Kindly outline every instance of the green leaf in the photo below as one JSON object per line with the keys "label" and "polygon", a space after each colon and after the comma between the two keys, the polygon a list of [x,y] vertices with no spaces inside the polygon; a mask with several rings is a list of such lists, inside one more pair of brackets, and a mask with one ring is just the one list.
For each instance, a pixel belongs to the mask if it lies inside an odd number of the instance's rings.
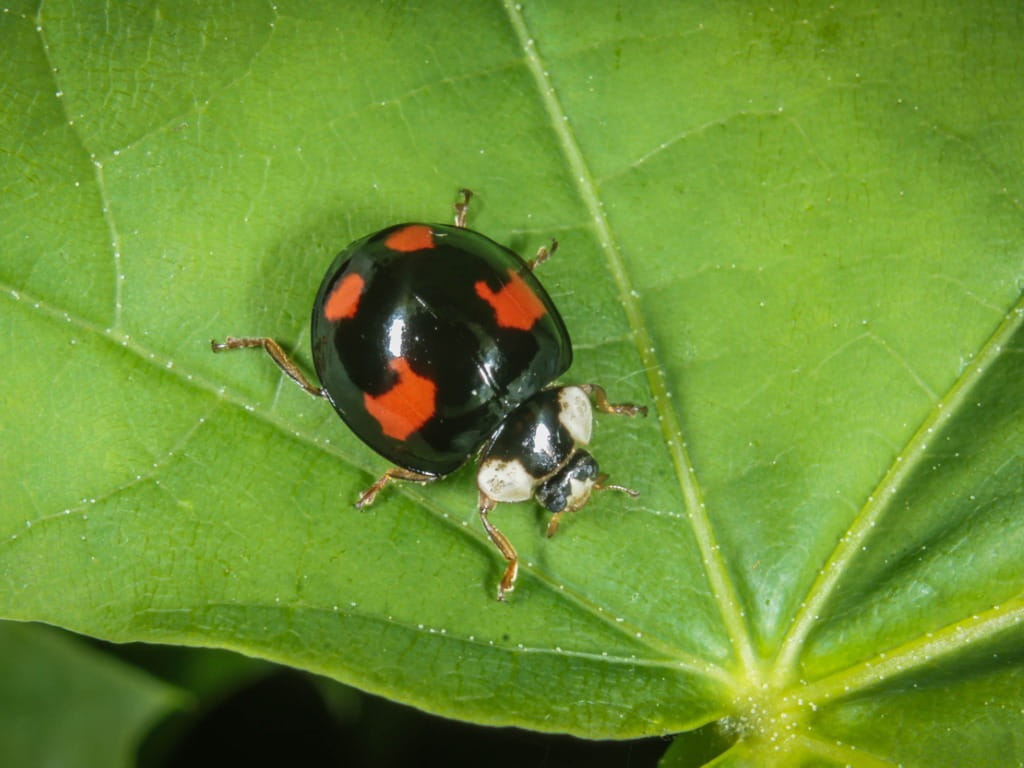
{"label": "green leaf", "polygon": [[153,722],[183,703],[182,693],[127,666],[114,661],[80,641],[44,627],[0,622],[0,763],[16,766],[70,765],[103,768],[134,765],[134,751]]}
{"label": "green leaf", "polygon": [[[1021,671],[1024,513],[1024,255],[1021,18],[1013,5],[991,2],[882,10],[866,4],[574,3],[184,5],[116,4],[100,12],[64,3],[13,5],[0,15],[0,37],[7,52],[0,123],[0,338],[6,364],[0,414],[0,615],[42,621],[106,639],[222,647],[312,670],[447,716],[608,739],[700,729],[674,746],[665,762],[721,754],[720,763],[1015,764],[1024,759]],[[309,371],[308,322],[311,299],[332,256],[349,241],[397,220],[447,220],[459,185],[476,191],[470,225],[527,255],[556,236],[561,248],[540,270],[574,337],[576,361],[566,380],[603,383],[613,398],[650,404],[650,419],[601,418],[592,449],[614,480],[641,490],[639,499],[603,493],[547,541],[543,516],[531,505],[500,506],[491,517],[516,545],[524,564],[508,605],[492,599],[503,564],[477,520],[471,467],[432,487],[390,486],[371,509],[355,512],[350,503],[387,466],[258,352],[212,356],[208,341],[228,335],[272,335]]]}

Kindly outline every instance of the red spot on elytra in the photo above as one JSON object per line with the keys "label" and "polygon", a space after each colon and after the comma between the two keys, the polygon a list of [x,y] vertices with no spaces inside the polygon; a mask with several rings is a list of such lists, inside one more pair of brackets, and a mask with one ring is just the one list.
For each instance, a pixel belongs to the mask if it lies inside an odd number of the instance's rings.
{"label": "red spot on elytra", "polygon": [[530,330],[537,321],[547,313],[544,305],[535,293],[518,274],[509,268],[510,281],[495,292],[483,280],[474,284],[477,295],[489,304],[495,312],[497,324],[501,327],[523,330]]}
{"label": "red spot on elytra", "polygon": [[325,303],[323,312],[326,319],[330,321],[336,321],[353,318],[357,313],[360,297],[365,284],[363,278],[355,272],[347,275],[339,282],[333,288]]}
{"label": "red spot on elytra", "polygon": [[434,248],[434,233],[431,227],[425,225],[413,224],[394,231],[387,236],[385,243],[388,248],[395,251],[408,252]]}
{"label": "red spot on elytra", "polygon": [[389,367],[397,373],[397,380],[390,390],[378,396],[364,394],[364,404],[368,412],[380,425],[384,434],[397,440],[403,440],[424,425],[436,412],[436,395],[437,387],[435,382],[414,372],[405,358],[396,358],[390,362]]}

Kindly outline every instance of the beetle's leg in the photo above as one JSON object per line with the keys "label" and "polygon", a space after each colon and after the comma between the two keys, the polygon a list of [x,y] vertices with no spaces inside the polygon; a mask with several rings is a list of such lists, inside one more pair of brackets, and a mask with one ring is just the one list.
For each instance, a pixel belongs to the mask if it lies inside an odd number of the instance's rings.
{"label": "beetle's leg", "polygon": [[534,258],[527,262],[527,264],[531,271],[544,262],[554,254],[558,247],[558,241],[553,237],[550,248],[542,245],[538,250]]}
{"label": "beetle's leg", "polygon": [[561,517],[563,513],[561,512],[554,513],[547,526],[546,535],[549,538],[553,536],[557,531],[559,527]]}
{"label": "beetle's leg", "polygon": [[324,389],[311,383],[296,365],[286,354],[275,340],[267,337],[254,337],[238,338],[228,336],[224,342],[211,341],[211,348],[214,353],[229,350],[262,347],[280,369],[310,394],[317,397],[327,397]]}
{"label": "beetle's leg", "polygon": [[639,406],[629,403],[614,404],[609,402],[606,392],[600,385],[592,384],[579,385],[581,389],[593,398],[596,408],[603,413],[627,415],[632,416],[640,415],[647,416],[647,406]]}
{"label": "beetle's leg", "polygon": [[[638,415],[646,416],[648,411],[647,406],[640,406],[630,403],[622,403],[614,404],[609,401],[606,392],[602,386],[595,384],[584,384],[579,387],[592,398],[597,409],[604,413],[634,416]],[[602,473],[596,478],[593,489],[598,491],[609,490],[625,493],[632,497],[637,497],[640,493],[627,487],[611,483],[607,474]],[[558,528],[559,516],[556,514],[549,523],[547,535],[551,537]]]}
{"label": "beetle's leg", "polygon": [[422,484],[434,481],[438,477],[419,473],[399,467],[392,467],[382,475],[367,489],[362,493],[354,505],[358,508],[362,508],[373,503],[379,492],[392,480],[398,480],[421,483]]}
{"label": "beetle's leg", "polygon": [[497,596],[498,601],[504,601],[507,593],[513,591],[518,571],[518,557],[516,551],[506,536],[488,521],[488,513],[496,507],[496,502],[481,492],[479,496],[479,512],[482,523],[490,539],[507,561],[507,565],[498,587]]}
{"label": "beetle's leg", "polygon": [[466,188],[459,189],[460,199],[454,205],[455,213],[454,222],[455,226],[461,228],[465,228],[467,213],[469,202],[472,196],[472,191]]}
{"label": "beetle's leg", "polygon": [[[639,496],[639,492],[624,486],[608,482],[609,476],[602,472],[596,479],[593,486],[593,491],[599,491],[610,490],[625,493],[634,498]],[[554,513],[549,521],[546,531],[546,535],[549,539],[556,533],[559,527],[561,518],[565,511]]]}

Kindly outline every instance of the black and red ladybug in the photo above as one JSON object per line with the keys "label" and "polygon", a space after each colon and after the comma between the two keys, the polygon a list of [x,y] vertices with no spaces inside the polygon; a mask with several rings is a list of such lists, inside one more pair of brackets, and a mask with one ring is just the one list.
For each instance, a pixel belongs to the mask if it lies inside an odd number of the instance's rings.
{"label": "black and red ladybug", "polygon": [[561,514],[583,508],[594,490],[618,490],[635,496],[637,492],[609,482],[585,446],[591,438],[592,402],[602,412],[645,416],[646,407],[610,403],[600,385],[548,386],[569,368],[573,357],[570,337],[554,304],[532,272],[556,248],[541,248],[531,262],[464,225],[471,192],[462,190],[453,225],[412,223],[397,224],[353,242],[338,255],[325,274],[313,305],[311,334],[313,361],[322,386],[312,384],[272,338],[232,338],[210,344],[214,352],[261,346],[285,373],[312,395],[327,398],[358,438],[394,464],[356,502],[357,508],[370,504],[392,479],[426,483],[447,475],[476,455],[478,462],[479,513],[486,532],[508,563],[497,590],[500,601],[514,588],[518,564],[515,548],[487,517],[497,503],[535,499],[553,514],[546,535],[556,532]]}

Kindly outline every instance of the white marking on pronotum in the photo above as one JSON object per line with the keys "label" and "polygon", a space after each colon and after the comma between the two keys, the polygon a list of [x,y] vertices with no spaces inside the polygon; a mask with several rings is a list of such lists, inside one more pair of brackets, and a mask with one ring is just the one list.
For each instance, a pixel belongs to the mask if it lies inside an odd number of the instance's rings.
{"label": "white marking on pronotum", "polygon": [[481,463],[477,475],[477,483],[480,491],[495,502],[516,502],[529,500],[538,481],[526,469],[520,460],[514,459],[507,461],[489,457]]}
{"label": "white marking on pronotum", "polygon": [[558,396],[560,408],[558,417],[559,421],[577,444],[588,444],[591,438],[593,421],[593,415],[589,397],[581,388],[573,386],[563,387]]}

